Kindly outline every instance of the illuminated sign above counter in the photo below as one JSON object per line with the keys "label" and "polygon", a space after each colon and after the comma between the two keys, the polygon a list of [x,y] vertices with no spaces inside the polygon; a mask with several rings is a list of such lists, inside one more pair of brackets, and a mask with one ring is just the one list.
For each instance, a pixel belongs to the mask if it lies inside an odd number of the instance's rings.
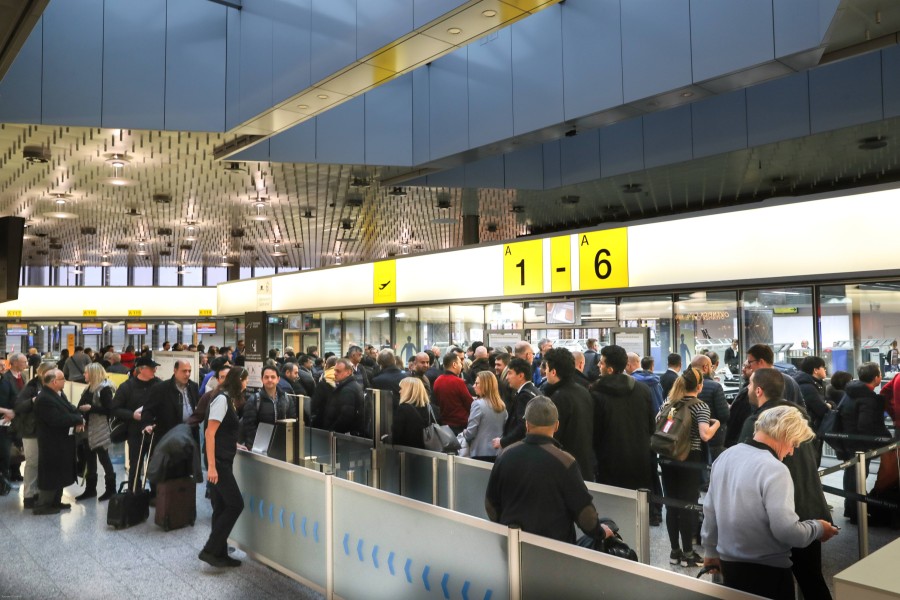
{"label": "illuminated sign above counter", "polygon": [[[869,272],[898,273],[897,261],[888,253],[869,253],[862,268],[857,255],[840,244],[824,244],[813,252],[792,254],[789,260],[742,260],[735,258],[771,244],[770,240],[862,239],[871,232],[871,214],[891,214],[900,201],[900,191],[882,186],[856,190],[856,194],[831,193],[800,198],[776,199],[745,206],[617,226],[530,239],[484,244],[443,252],[405,256],[394,259],[271,276],[271,312],[282,312],[390,304],[477,301],[584,292],[619,292],[624,290],[704,288],[719,283],[758,282],[787,277],[823,280],[840,273]],[[218,309],[219,315],[234,315],[257,310],[254,279],[218,284]],[[723,240],[719,248],[697,238],[698,232],[717,235]],[[841,215],[841,219],[814,219],[809,215]]]}

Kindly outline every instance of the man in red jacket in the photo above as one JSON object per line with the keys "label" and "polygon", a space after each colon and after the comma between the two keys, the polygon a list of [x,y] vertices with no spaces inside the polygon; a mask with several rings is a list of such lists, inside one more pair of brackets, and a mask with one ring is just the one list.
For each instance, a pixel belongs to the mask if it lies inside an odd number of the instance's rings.
{"label": "man in red jacket", "polygon": [[455,352],[447,352],[443,358],[444,373],[435,380],[433,388],[433,399],[440,409],[442,422],[451,428],[457,435],[464,430],[468,424],[469,412],[473,399],[464,381],[460,376],[462,369],[462,361]]}

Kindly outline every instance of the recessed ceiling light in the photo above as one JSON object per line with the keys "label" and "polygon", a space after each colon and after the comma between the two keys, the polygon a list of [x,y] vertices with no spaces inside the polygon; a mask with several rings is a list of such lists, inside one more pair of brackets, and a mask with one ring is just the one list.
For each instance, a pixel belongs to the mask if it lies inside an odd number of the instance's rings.
{"label": "recessed ceiling light", "polygon": [[687,91],[680,93],[681,97],[686,98],[692,97],[694,94],[695,93],[688,91]]}
{"label": "recessed ceiling light", "polygon": [[43,216],[50,218],[61,219],[74,219],[78,218],[78,214],[62,211],[51,211],[43,213]]}
{"label": "recessed ceiling light", "polygon": [[887,136],[875,136],[873,137],[868,137],[860,140],[858,148],[862,150],[875,150],[883,148],[888,145]]}
{"label": "recessed ceiling light", "polygon": [[447,30],[447,34],[448,33],[452,35],[458,35],[462,33],[462,29],[457,27],[452,27]]}
{"label": "recessed ceiling light", "polygon": [[309,109],[309,105],[305,104],[301,104],[296,107],[299,109],[304,110]]}
{"label": "recessed ceiling light", "polygon": [[329,99],[329,95],[325,94],[318,94],[317,97],[319,99],[326,100],[324,99]]}
{"label": "recessed ceiling light", "polygon": [[107,160],[106,161],[107,163],[115,168],[122,168],[129,164],[130,160],[125,153],[113,153],[106,155]]}
{"label": "recessed ceiling light", "polygon": [[497,11],[495,10],[489,9],[483,11],[482,14],[485,17],[489,17],[487,18],[493,17],[497,15]]}

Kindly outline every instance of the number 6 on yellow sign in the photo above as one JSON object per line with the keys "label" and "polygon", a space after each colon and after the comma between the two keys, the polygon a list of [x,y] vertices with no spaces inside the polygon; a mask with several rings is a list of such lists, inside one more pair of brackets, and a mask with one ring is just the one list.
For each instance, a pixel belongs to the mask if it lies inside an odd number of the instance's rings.
{"label": "number 6 on yellow sign", "polygon": [[628,287],[628,251],[627,228],[619,228],[578,234],[580,289],[585,290],[621,288]]}

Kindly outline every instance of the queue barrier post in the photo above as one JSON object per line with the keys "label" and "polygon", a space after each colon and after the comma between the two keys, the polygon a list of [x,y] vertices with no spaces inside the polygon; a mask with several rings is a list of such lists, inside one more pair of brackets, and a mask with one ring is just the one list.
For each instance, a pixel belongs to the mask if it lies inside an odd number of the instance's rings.
{"label": "queue barrier post", "polygon": [[520,528],[514,524],[508,527],[508,565],[509,587],[509,600],[521,600],[521,589],[522,574],[521,569],[521,561]]}
{"label": "queue barrier post", "polygon": [[439,505],[439,459],[436,457],[432,457],[432,504],[436,506]]}
{"label": "queue barrier post", "polygon": [[636,552],[641,563],[650,564],[650,532],[649,523],[650,501],[650,490],[644,489],[637,489],[637,509],[636,513],[637,521],[636,525],[637,531],[637,545]]}
{"label": "queue barrier post", "polygon": [[[860,499],[857,504],[858,533],[859,555],[860,559],[869,555],[868,509],[868,504]],[[866,495],[867,487],[867,476],[866,453],[859,450],[856,454],[857,461],[856,468],[856,484],[857,494]]]}

